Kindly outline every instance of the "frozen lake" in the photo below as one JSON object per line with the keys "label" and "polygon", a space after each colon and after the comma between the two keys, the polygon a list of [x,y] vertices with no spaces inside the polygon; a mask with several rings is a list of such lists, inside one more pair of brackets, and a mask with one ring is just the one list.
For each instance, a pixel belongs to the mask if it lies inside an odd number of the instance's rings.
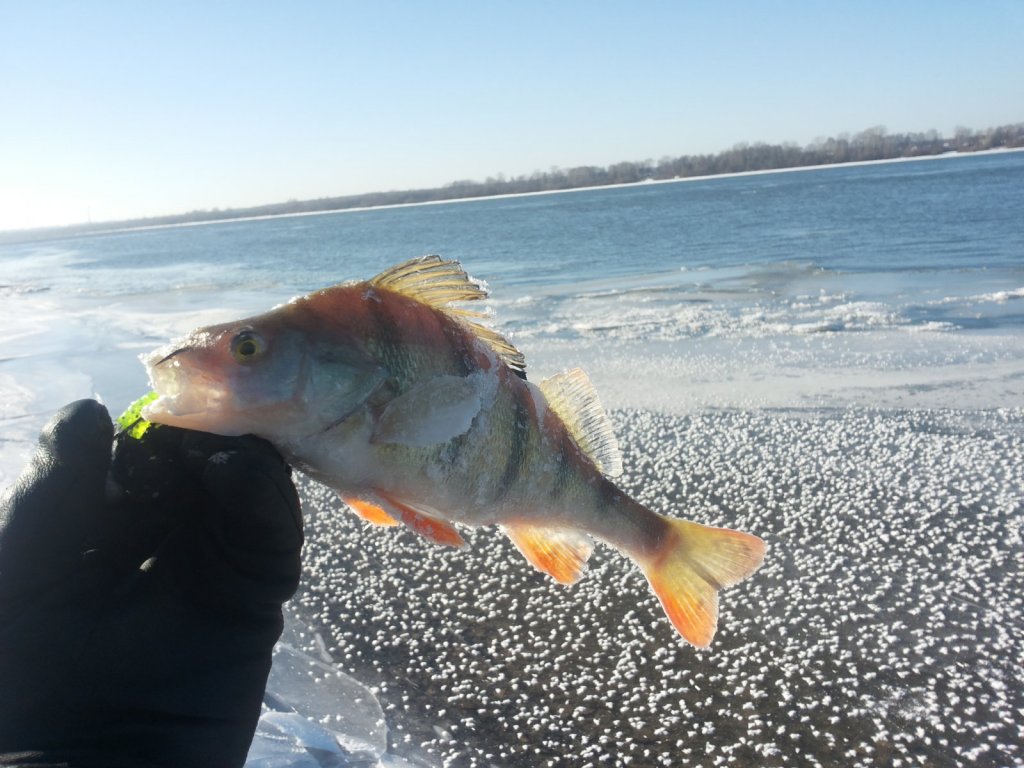
{"label": "frozen lake", "polygon": [[[1018,722],[1024,706],[1021,635],[1021,531],[1024,512],[1024,153],[1016,152],[414,207],[169,228],[0,246],[0,485],[9,484],[31,452],[38,430],[57,407],[79,397],[100,397],[115,414],[148,388],[137,356],[198,325],[249,315],[324,285],[374,274],[390,264],[431,251],[461,260],[471,274],[490,283],[494,324],[525,352],[531,380],[574,366],[585,367],[614,417],[626,459],[625,488],[657,510],[758,533],[770,543],[767,564],[752,580],[722,594],[722,632],[710,652],[699,653],[677,641],[639,575],[608,549],[598,548],[588,577],[568,590],[549,584],[492,531],[472,532],[470,552],[437,552],[402,532],[369,530],[311,483],[302,486],[309,533],[306,580],[294,606],[299,624],[282,664],[324,663],[352,676],[320,683],[326,697],[288,688],[301,674],[279,676],[275,685],[311,707],[294,718],[268,716],[263,767],[317,765],[299,743],[320,738],[331,723],[366,760],[470,766],[634,764],[794,765],[1009,764],[1024,759]],[[366,718],[344,720],[358,697]]]}

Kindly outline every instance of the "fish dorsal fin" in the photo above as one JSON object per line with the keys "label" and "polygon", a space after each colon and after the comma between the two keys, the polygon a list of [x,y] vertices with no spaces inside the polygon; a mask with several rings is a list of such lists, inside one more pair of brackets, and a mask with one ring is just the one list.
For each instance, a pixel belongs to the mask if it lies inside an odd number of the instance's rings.
{"label": "fish dorsal fin", "polygon": [[428,305],[462,321],[482,341],[488,345],[499,358],[519,375],[525,378],[525,358],[518,349],[500,334],[476,321],[487,317],[487,313],[451,306],[456,302],[477,301],[486,298],[488,294],[486,286],[468,275],[458,261],[445,259],[438,255],[427,255],[408,260],[392,267],[370,279],[371,285],[393,291]]}
{"label": "fish dorsal fin", "polygon": [[560,418],[579,447],[606,477],[615,477],[622,473],[621,453],[612,426],[588,377],[581,369],[573,369],[553,376],[543,381],[539,386],[547,401],[549,408]]}
{"label": "fish dorsal fin", "polygon": [[[369,280],[372,285],[394,291],[440,309],[447,309],[451,302],[483,300],[488,294],[485,285],[469,276],[458,261],[445,259],[438,255],[428,255],[407,260],[384,271]],[[482,316],[481,313],[469,312],[474,316]]]}

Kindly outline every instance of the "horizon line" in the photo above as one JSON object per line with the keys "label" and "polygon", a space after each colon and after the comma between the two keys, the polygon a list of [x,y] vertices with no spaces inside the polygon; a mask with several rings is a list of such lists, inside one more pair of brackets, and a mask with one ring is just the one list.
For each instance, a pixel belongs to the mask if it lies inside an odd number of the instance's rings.
{"label": "horizon line", "polygon": [[[75,232],[59,232],[78,227],[101,227],[102,223],[81,222],[74,224],[7,230],[0,230],[0,237],[11,236],[4,244],[18,243],[17,234],[52,233],[35,238],[26,237],[26,241],[41,241],[185,227],[286,218],[303,217],[483,201],[634,187],[807,171],[921,161],[1017,152],[1024,152],[1024,147],[995,147],[990,149],[967,151],[953,150],[937,154],[887,158],[783,167],[659,179],[649,178],[644,180],[546,190],[503,193],[401,203],[389,203],[310,211],[285,212],[166,223],[144,224],[145,218],[136,219],[140,224],[133,226],[130,219],[121,226]],[[185,214],[163,214],[160,216],[189,215]]]}

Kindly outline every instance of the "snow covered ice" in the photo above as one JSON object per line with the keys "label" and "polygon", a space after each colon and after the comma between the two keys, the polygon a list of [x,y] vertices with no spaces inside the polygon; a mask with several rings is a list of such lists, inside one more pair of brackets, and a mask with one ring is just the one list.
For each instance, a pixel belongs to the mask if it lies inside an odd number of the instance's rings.
{"label": "snow covered ice", "polygon": [[727,592],[715,644],[703,654],[676,641],[640,576],[608,548],[598,547],[585,578],[563,589],[521,562],[511,544],[489,531],[468,532],[469,549],[457,552],[429,548],[411,534],[375,530],[340,512],[332,494],[304,485],[309,514],[308,587],[297,599],[298,609],[324,627],[328,651],[347,669],[377,686],[396,752],[411,744],[449,765],[878,765],[1011,764],[1024,758],[1019,726],[1024,687],[1018,659],[1024,657],[1021,536],[1024,477],[1024,415],[1019,408],[991,412],[794,409],[751,411],[727,409],[676,416],[636,410],[613,412],[625,452],[624,487],[646,503],[676,510],[705,523],[734,525],[763,533],[771,548],[759,576]]}

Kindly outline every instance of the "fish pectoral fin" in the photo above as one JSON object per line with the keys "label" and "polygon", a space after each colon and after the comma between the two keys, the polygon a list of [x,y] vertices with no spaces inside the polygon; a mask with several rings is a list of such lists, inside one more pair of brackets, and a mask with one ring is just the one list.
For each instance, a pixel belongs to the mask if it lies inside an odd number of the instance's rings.
{"label": "fish pectoral fin", "polygon": [[368,501],[354,497],[342,495],[342,501],[354,511],[359,516],[366,521],[378,526],[397,526],[399,522],[381,507]]}
{"label": "fish pectoral fin", "polygon": [[451,523],[431,516],[389,495],[379,494],[388,507],[392,509],[399,520],[414,532],[436,544],[457,548],[463,548],[467,546],[466,542]]}
{"label": "fish pectoral fin", "polygon": [[593,541],[585,534],[567,529],[542,527],[526,524],[507,524],[502,527],[510,539],[532,565],[562,584],[573,584],[581,577],[587,561],[593,550]]}
{"label": "fish pectoral fin", "polygon": [[685,640],[697,647],[708,647],[718,626],[718,590],[743,580],[759,568],[764,559],[765,544],[759,537],[739,531],[705,526],[685,520],[664,518],[669,525],[669,531],[662,544],[653,554],[637,561],[671,622]]}
{"label": "fish pectoral fin", "polygon": [[401,395],[391,400],[378,418],[370,442],[406,445],[414,447],[427,447],[447,442],[467,432],[483,405],[485,391],[484,374],[480,373],[466,377],[439,375],[417,384]]}

